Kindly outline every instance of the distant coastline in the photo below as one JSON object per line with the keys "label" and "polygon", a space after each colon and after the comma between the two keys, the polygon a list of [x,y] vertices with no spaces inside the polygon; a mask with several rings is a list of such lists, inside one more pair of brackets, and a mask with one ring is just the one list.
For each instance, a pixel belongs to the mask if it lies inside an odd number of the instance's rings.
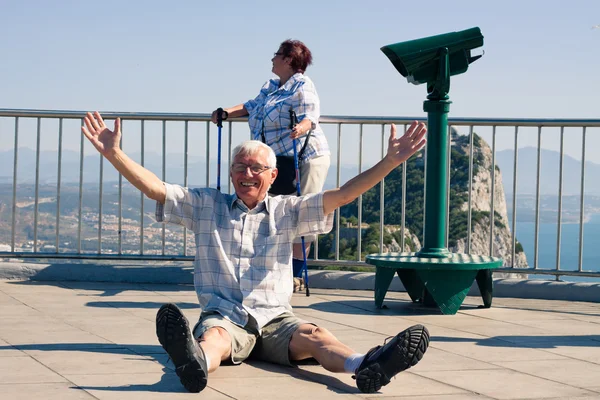
{"label": "distant coastline", "polygon": [[[579,214],[571,214],[565,215],[563,214],[561,221],[561,225],[578,225],[580,222],[580,218]],[[600,213],[595,212],[593,213],[585,213],[583,222],[586,224],[590,223],[594,224],[596,223],[600,223]],[[558,219],[556,215],[550,217],[546,214],[547,215],[540,215],[539,224],[552,224],[556,225]],[[535,216],[530,214],[526,216],[520,215],[517,211],[517,224],[524,223],[535,223]],[[509,222],[512,222],[512,216],[509,211],[508,216]]]}
{"label": "distant coastline", "polygon": [[[600,219],[598,219],[598,213],[585,213],[584,216],[584,221],[583,219],[584,224],[591,223],[600,223]],[[562,224],[567,225],[575,224],[579,224],[579,219],[581,218],[577,215],[575,221],[574,219],[575,215],[570,218],[565,218],[563,215],[563,219],[561,221]],[[553,223],[547,221],[544,223]]]}
{"label": "distant coastline", "polygon": [[599,223],[600,225],[600,213],[589,213],[585,215],[584,219],[584,223],[595,223],[593,224]]}

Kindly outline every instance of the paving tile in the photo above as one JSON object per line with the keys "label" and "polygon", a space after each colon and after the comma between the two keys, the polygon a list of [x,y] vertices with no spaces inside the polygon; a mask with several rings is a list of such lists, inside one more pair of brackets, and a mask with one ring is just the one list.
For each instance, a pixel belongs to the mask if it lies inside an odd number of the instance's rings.
{"label": "paving tile", "polygon": [[312,314],[301,311],[296,313],[299,317],[319,325],[324,321],[333,322],[349,328],[358,328],[362,330],[367,330],[374,333],[378,333],[386,336],[394,336],[401,331],[411,326],[416,324],[416,322],[399,317],[389,316],[379,316],[358,314],[354,315],[341,314],[335,311],[321,312]]}
{"label": "paving tile", "polygon": [[0,357],[0,384],[26,383],[30,384],[56,382],[65,382],[66,380],[58,374],[36,360],[30,357]]}
{"label": "paving tile", "polygon": [[266,378],[283,377],[296,376],[300,373],[299,368],[283,366],[275,364],[254,360],[251,360],[238,365],[226,364],[222,365],[215,371],[209,375],[209,380],[236,377],[240,379],[251,378]]}
{"label": "paving tile", "polygon": [[[79,304],[69,299],[63,299],[59,303],[49,304],[35,304],[27,303],[28,306],[33,308],[43,316],[67,323],[71,320],[82,319],[91,320],[111,317],[115,315],[114,309],[99,309],[89,308],[83,303]],[[64,305],[68,303],[68,307]],[[32,316],[31,318],[36,318]]]}
{"label": "paving tile", "polygon": [[569,319],[573,318],[570,314],[545,310],[533,310],[505,307],[492,307],[488,309],[464,310],[459,311],[460,314],[477,316],[483,318],[508,322],[525,322],[532,321],[557,320]]}
{"label": "paving tile", "polygon": [[12,295],[2,292],[2,287],[0,284],[0,307],[4,307],[11,306],[23,304],[21,302],[16,299]]}
{"label": "paving tile", "polygon": [[209,386],[214,389],[235,399],[253,400],[274,399],[285,398],[286,400],[299,399],[309,399],[314,400],[335,398],[336,399],[358,399],[355,393],[359,393],[355,387],[342,385],[345,390],[339,389],[340,384],[333,379],[327,379],[325,383],[317,382],[302,376],[281,376],[277,377],[268,377],[246,378],[241,386],[238,379],[234,377],[228,378],[209,378]]}
{"label": "paving tile", "polygon": [[109,374],[154,372],[161,371],[163,367],[156,357],[160,357],[162,362],[166,364],[166,355],[154,357],[139,355],[125,348],[101,348],[99,349],[69,350],[50,350],[46,351],[36,350],[27,350],[27,354],[62,375],[89,374]]}
{"label": "paving tile", "polygon": [[478,324],[483,322],[494,321],[480,315],[487,310],[477,310],[479,313],[468,314],[460,312],[454,315],[443,315],[435,313],[424,314],[414,314],[405,316],[405,318],[410,320],[415,323],[419,323],[428,326],[430,325],[451,328],[460,328],[466,325]]}
{"label": "paving tile", "polygon": [[575,320],[581,321],[592,322],[598,324],[600,324],[600,315],[597,310],[595,310],[596,312],[592,314],[589,314],[583,313],[571,315],[571,318]]}
{"label": "paving tile", "polygon": [[182,297],[171,298],[166,296],[157,295],[149,296],[122,296],[110,299],[95,297],[84,305],[87,307],[98,310],[100,309],[124,316],[133,316],[154,322],[158,311],[163,304],[168,303],[174,303],[181,309],[190,321],[197,321],[200,314],[200,310],[197,298],[195,296],[191,302],[182,301]]}
{"label": "paving tile", "polygon": [[[325,311],[332,312],[336,309],[345,314],[368,314],[376,316],[395,315],[410,315],[419,314],[424,311],[420,306],[413,303],[409,300],[394,300],[394,304],[389,304],[381,309],[376,308],[373,298],[353,297],[341,297],[319,296],[315,298],[321,301],[313,301],[307,308],[318,311]],[[424,310],[427,312],[430,310]]]}
{"label": "paving tile", "polygon": [[70,318],[66,320],[69,324],[82,330],[95,333],[103,337],[107,332],[126,335],[137,330],[142,331],[155,330],[155,321],[145,319],[129,313],[125,313],[118,310],[115,310],[108,315],[100,317],[85,318],[80,316],[74,318]]}
{"label": "paving tile", "polygon": [[183,285],[161,284],[143,284],[141,285],[144,290],[165,296],[172,297],[188,296],[192,296],[197,299],[195,289],[193,285]]}
{"label": "paving tile", "polygon": [[427,324],[425,325],[430,333],[430,335],[432,342],[439,341],[448,341],[450,338],[455,339],[471,339],[466,341],[472,341],[472,342],[484,340],[489,339],[487,336],[481,335],[458,329],[449,328],[433,324]]}
{"label": "paving tile", "polygon": [[35,293],[40,295],[45,294],[54,294],[63,293],[69,290],[57,282],[31,281],[29,280],[0,280],[0,291],[8,294],[29,293]]}
{"label": "paving tile", "polygon": [[49,322],[51,323],[33,325],[29,324],[23,325],[13,325],[8,327],[0,326],[0,337],[6,342],[14,346],[22,345],[41,344],[74,343],[105,344],[110,344],[111,342],[98,336],[80,329],[57,322]]}
{"label": "paving tile", "polygon": [[75,384],[98,399],[103,400],[173,400],[197,398],[211,400],[231,400],[231,398],[209,387],[205,388],[200,394],[191,394],[182,386],[177,375],[165,369],[166,370],[147,373],[92,374],[88,375],[67,375],[66,377]]}
{"label": "paving tile", "polygon": [[523,321],[522,324],[545,330],[553,334],[565,334],[581,336],[587,335],[600,341],[599,327],[598,323],[578,320],[570,318],[566,320],[556,320],[534,321]]}
{"label": "paving tile", "polygon": [[490,363],[476,360],[429,346],[421,362],[411,369],[411,371],[418,371],[422,372],[427,371],[440,371],[486,369],[498,369],[498,366]]}
{"label": "paving tile", "polygon": [[0,384],[0,388],[3,398],[14,400],[29,400],[33,399],[56,400],[80,400],[95,399],[95,397],[85,391],[70,383],[23,383],[21,384]]}
{"label": "paving tile", "polygon": [[586,361],[600,365],[600,344],[596,341],[573,341],[565,344],[555,346],[545,350],[548,352],[579,360]]}
{"label": "paving tile", "polygon": [[14,298],[23,303],[31,306],[35,308],[44,306],[51,308],[74,308],[74,306],[80,306],[85,304],[89,300],[84,296],[79,296],[70,290],[64,289],[63,292],[51,294],[45,293],[41,293],[39,294],[34,292],[20,293],[13,294]]}
{"label": "paving tile", "polygon": [[114,343],[120,347],[128,348],[138,354],[156,354],[165,353],[159,343],[155,332],[150,331],[148,332],[134,332],[129,336],[120,335],[114,339]]}
{"label": "paving tile", "polygon": [[86,315],[74,315],[65,317],[62,321],[69,325],[85,331],[103,336],[108,332],[126,335],[133,333],[137,330],[141,332],[149,330],[155,330],[155,314],[152,319],[144,318],[132,312],[111,308],[113,309],[106,309],[102,315],[91,313],[88,318]]}
{"label": "paving tile", "polygon": [[503,369],[492,371],[486,370],[452,371],[414,372],[422,376],[471,392],[479,393],[497,399],[540,399],[556,397],[563,398],[574,396],[591,395],[593,392],[529,375]]}
{"label": "paving tile", "polygon": [[454,326],[454,329],[460,330],[492,338],[497,337],[520,337],[553,335],[553,333],[544,329],[532,326],[528,326],[517,323],[512,323],[501,321],[496,321],[488,320],[486,321],[479,321],[474,324],[467,324]]}
{"label": "paving tile", "polygon": [[505,368],[535,376],[581,388],[589,388],[598,387],[598,377],[600,377],[600,365],[578,360],[562,360],[558,361],[548,360],[537,360],[539,361],[501,362],[494,363]]}
{"label": "paving tile", "polygon": [[539,349],[518,345],[501,340],[495,339],[490,339],[474,340],[467,338],[439,337],[435,337],[430,346],[455,354],[484,362],[503,361],[538,360],[556,360],[565,359],[565,357]]}
{"label": "paving tile", "polygon": [[38,319],[44,317],[44,314],[38,310],[11,298],[14,302],[10,304],[0,303],[0,314],[4,319],[13,317],[21,321],[28,318],[31,319]]}
{"label": "paving tile", "polygon": [[373,395],[367,396],[364,398],[371,400],[383,399],[386,400],[406,400],[410,399],[417,400],[490,400],[491,398],[483,395],[475,394],[451,394],[449,395],[421,396],[416,397],[411,395],[405,396],[389,396],[381,397],[383,396]]}
{"label": "paving tile", "polygon": [[527,310],[534,311],[540,311],[548,313],[565,314],[574,317],[582,315],[598,315],[598,309],[596,303],[584,302],[564,301],[554,300],[532,299],[508,298],[494,298],[494,306],[506,307],[506,308]]}
{"label": "paving tile", "polygon": [[[464,390],[414,374],[409,371],[405,371],[395,376],[389,384],[381,388],[380,393],[384,396],[410,396],[433,395],[454,394],[465,393]],[[342,391],[360,395],[364,395],[357,389],[355,381],[351,374],[343,373],[334,373],[327,371],[319,366],[301,366],[299,373],[305,376],[309,380],[327,385]]]}

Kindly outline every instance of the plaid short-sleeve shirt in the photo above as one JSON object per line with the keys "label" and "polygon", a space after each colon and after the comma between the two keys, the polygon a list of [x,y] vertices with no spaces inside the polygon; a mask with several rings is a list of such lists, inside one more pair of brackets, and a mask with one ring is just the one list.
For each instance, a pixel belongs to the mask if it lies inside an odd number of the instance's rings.
{"label": "plaid short-sleeve shirt", "polygon": [[202,311],[216,311],[241,327],[247,324],[249,314],[256,320],[260,328],[282,313],[291,310],[290,300],[293,292],[292,269],[291,265],[293,241],[296,237],[330,232],[333,224],[333,214],[323,215],[323,194],[310,194],[302,197],[286,196],[267,197],[250,211],[236,195],[224,194],[212,188],[191,189],[166,183],[166,200],[164,205],[157,203],[156,216],[158,221],[175,223],[186,227],[195,233],[196,251],[194,265],[194,284]]}
{"label": "plaid short-sleeve shirt", "polygon": [[[318,156],[330,155],[330,150],[325,136],[319,124],[320,112],[320,101],[314,85],[311,79],[301,73],[296,73],[283,85],[279,88],[279,79],[271,79],[262,87],[257,97],[244,103],[244,107],[249,113],[248,120],[253,140],[262,141],[263,126],[266,143],[275,151],[278,156],[282,155],[293,156],[293,141],[290,137],[290,110],[294,110],[299,122],[306,118],[312,122],[311,135],[301,162],[305,162],[309,159]],[[300,152],[304,144],[306,137],[304,136],[296,140],[297,151]]]}

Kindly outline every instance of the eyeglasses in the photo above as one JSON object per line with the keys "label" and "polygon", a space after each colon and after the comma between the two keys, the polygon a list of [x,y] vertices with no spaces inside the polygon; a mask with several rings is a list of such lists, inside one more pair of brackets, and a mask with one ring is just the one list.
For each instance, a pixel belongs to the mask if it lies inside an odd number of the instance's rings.
{"label": "eyeglasses", "polygon": [[281,52],[275,52],[274,55],[274,57],[278,56],[282,56],[285,54]]}
{"label": "eyeglasses", "polygon": [[242,163],[235,163],[231,165],[231,169],[233,172],[240,173],[247,172],[245,171],[249,168],[252,173],[252,174],[257,175],[263,172],[268,169],[272,168],[268,166],[264,166],[260,164],[254,164],[250,165]]}

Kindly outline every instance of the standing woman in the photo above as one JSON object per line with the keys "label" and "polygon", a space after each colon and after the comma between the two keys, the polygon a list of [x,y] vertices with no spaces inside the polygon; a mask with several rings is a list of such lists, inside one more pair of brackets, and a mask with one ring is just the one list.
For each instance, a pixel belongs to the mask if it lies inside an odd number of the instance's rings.
{"label": "standing woman", "polygon": [[[266,82],[256,98],[230,108],[224,109],[230,118],[247,116],[252,138],[264,142],[272,148],[277,156],[294,156],[293,139],[296,139],[296,151],[303,156],[299,158],[301,195],[322,191],[330,163],[330,150],[325,136],[319,124],[320,110],[320,101],[312,80],[304,74],[308,65],[312,65],[312,55],[309,49],[299,40],[285,40],[279,47],[272,60],[272,71],[277,77]],[[302,244],[299,242],[294,244],[293,258],[294,276],[300,277],[303,261]],[[296,114],[299,123],[291,129],[290,113],[292,109]],[[307,255],[309,252],[311,243],[316,237],[305,237]],[[212,122],[217,123],[217,111],[212,112]],[[308,142],[302,154],[301,152],[308,137]]]}

